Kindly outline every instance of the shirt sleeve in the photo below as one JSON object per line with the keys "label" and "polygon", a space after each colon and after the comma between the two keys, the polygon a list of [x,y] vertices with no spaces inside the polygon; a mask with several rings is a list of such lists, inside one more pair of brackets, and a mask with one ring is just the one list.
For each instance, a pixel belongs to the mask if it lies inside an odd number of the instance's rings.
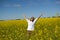
{"label": "shirt sleeve", "polygon": [[30,20],[26,19],[27,22]]}
{"label": "shirt sleeve", "polygon": [[34,24],[36,22],[38,18],[37,17],[34,21]]}

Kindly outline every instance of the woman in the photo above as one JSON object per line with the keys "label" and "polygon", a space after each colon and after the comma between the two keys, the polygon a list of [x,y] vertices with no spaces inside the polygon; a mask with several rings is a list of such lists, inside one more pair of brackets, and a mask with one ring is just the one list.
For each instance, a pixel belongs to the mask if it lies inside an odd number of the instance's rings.
{"label": "woman", "polygon": [[33,17],[31,17],[30,20],[26,18],[25,14],[24,17],[26,20],[28,24],[28,25],[27,31],[30,39],[31,34],[34,30],[34,25],[38,19],[42,16],[42,14],[37,18],[36,19]]}

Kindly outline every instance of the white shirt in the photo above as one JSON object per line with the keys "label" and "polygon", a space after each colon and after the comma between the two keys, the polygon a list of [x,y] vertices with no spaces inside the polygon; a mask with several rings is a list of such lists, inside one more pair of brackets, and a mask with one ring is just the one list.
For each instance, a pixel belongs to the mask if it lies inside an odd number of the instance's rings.
{"label": "white shirt", "polygon": [[38,18],[36,18],[33,22],[27,19],[26,19],[28,23],[28,27],[27,30],[33,31],[34,29],[34,25],[36,21]]}

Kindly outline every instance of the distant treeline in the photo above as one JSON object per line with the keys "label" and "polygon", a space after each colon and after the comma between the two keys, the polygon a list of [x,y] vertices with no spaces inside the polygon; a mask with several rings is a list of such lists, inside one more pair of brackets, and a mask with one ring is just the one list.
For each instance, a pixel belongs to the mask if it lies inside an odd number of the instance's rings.
{"label": "distant treeline", "polygon": [[[43,17],[46,18],[60,18],[60,16],[53,16],[51,17]],[[13,20],[22,20],[20,19],[10,19]],[[1,21],[6,21],[4,20],[0,20]]]}
{"label": "distant treeline", "polygon": [[52,16],[52,18],[60,18],[60,16]]}
{"label": "distant treeline", "polygon": [[53,16],[51,17],[46,17],[49,18],[60,18],[60,16]]}
{"label": "distant treeline", "polygon": [[5,20],[0,20],[0,21],[4,21]]}

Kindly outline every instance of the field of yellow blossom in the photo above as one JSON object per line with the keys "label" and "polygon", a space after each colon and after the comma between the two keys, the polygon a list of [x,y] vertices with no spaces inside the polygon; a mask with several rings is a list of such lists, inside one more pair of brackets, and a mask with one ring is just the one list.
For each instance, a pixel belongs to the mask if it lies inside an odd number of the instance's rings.
{"label": "field of yellow blossom", "polygon": [[[29,40],[60,40],[60,18],[41,18],[36,22],[35,27],[34,33],[33,31]],[[27,31],[27,24],[26,20],[6,20],[4,21],[0,21],[0,40],[28,40]]]}

